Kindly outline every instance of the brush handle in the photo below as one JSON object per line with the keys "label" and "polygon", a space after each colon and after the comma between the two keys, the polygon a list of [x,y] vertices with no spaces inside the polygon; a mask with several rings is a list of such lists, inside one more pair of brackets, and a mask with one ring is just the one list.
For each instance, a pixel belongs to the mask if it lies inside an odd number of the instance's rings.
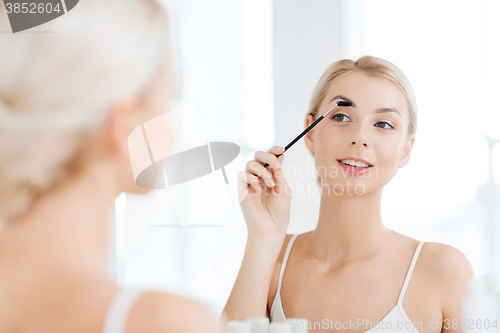
{"label": "brush handle", "polygon": [[[285,147],[285,152],[294,144],[307,133],[318,123],[324,118],[324,115],[322,115],[306,129],[300,134],[291,142]],[[266,168],[270,165],[267,163],[263,166]],[[278,157],[285,153],[281,153],[283,154],[276,155],[274,156]],[[326,112],[325,116],[327,114]]]}

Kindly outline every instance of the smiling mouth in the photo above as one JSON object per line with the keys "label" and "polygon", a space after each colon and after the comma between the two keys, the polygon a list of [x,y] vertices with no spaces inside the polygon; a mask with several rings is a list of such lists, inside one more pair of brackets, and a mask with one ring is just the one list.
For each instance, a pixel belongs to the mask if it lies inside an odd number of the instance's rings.
{"label": "smiling mouth", "polygon": [[[357,162],[354,164],[348,164],[354,162],[350,160],[336,160],[340,163],[347,166],[353,167],[357,169],[365,169],[373,167],[373,165],[365,164],[367,163],[361,163],[359,166]],[[346,162],[348,163],[345,163]]]}

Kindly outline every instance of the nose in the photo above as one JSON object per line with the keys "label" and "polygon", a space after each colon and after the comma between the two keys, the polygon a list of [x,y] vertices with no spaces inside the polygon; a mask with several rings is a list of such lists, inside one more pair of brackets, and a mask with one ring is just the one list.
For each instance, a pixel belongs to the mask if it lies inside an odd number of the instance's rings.
{"label": "nose", "polygon": [[[362,145],[365,147],[367,147],[367,143],[363,141]],[[356,141],[352,141],[351,145],[354,145],[352,146],[356,145]]]}
{"label": "nose", "polygon": [[368,142],[369,128],[364,128],[370,125],[369,124],[360,122],[357,126],[352,128],[351,136],[350,138],[351,142],[351,146],[354,147],[357,145],[361,145],[362,147],[367,148],[368,144],[367,145]]}

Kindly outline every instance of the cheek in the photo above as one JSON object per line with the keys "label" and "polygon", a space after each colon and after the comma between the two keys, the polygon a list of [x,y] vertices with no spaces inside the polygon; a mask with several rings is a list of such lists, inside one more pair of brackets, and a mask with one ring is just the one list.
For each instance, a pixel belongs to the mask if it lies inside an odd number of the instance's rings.
{"label": "cheek", "polygon": [[319,132],[315,133],[314,140],[315,155],[314,159],[316,170],[315,170],[323,179],[330,178],[328,175],[332,174],[337,175],[340,171],[336,159],[340,153],[346,151],[345,147],[343,148],[346,144],[345,139],[345,135],[343,141],[341,133],[333,131],[326,131],[324,130]]}
{"label": "cheek", "polygon": [[342,151],[346,152],[346,149],[342,149],[342,145],[345,145],[345,138],[343,143],[340,138],[334,134],[330,133],[333,135],[319,135],[315,139],[315,162],[317,166],[329,167],[330,166],[336,166],[336,158]]}
{"label": "cheek", "polygon": [[398,140],[391,140],[384,143],[386,144],[377,145],[374,150],[375,150],[376,161],[378,164],[378,173],[381,178],[384,179],[384,183],[389,181],[393,177],[397,174],[398,170],[398,165],[400,158],[400,150],[401,148],[397,141]]}
{"label": "cheek", "polygon": [[322,129],[318,132],[314,134],[316,134],[314,138],[315,142],[315,150],[327,153],[333,154],[334,152],[338,152],[342,145],[346,145],[345,133],[344,135],[341,131],[329,130]]}
{"label": "cheek", "polygon": [[376,157],[380,164],[388,165],[393,164],[398,160],[398,155],[399,147],[396,145],[388,143],[388,144],[378,146],[376,149]]}

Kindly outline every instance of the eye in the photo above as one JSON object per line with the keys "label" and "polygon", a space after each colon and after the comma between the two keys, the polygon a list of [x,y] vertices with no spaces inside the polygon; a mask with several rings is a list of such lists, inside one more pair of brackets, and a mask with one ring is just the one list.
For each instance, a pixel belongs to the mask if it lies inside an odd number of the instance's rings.
{"label": "eye", "polygon": [[386,122],[379,122],[375,125],[381,124],[385,124],[389,126],[390,127],[385,127],[375,126],[383,129],[392,129],[390,128],[394,129],[394,127],[388,123]]}
{"label": "eye", "polygon": [[[345,118],[350,119],[347,115],[340,113],[338,113],[331,117],[331,118],[337,121],[338,122],[346,122],[346,121],[341,120]],[[394,129],[394,127],[388,123],[386,122],[379,122],[375,124],[375,126],[384,129]],[[377,126],[379,124],[384,124],[388,126],[389,127],[385,127]]]}
{"label": "eye", "polygon": [[340,113],[335,114],[333,117],[332,115],[332,119],[334,119],[338,122],[345,122],[341,120],[340,121],[338,117],[337,119],[337,116],[349,118],[347,115]]}

